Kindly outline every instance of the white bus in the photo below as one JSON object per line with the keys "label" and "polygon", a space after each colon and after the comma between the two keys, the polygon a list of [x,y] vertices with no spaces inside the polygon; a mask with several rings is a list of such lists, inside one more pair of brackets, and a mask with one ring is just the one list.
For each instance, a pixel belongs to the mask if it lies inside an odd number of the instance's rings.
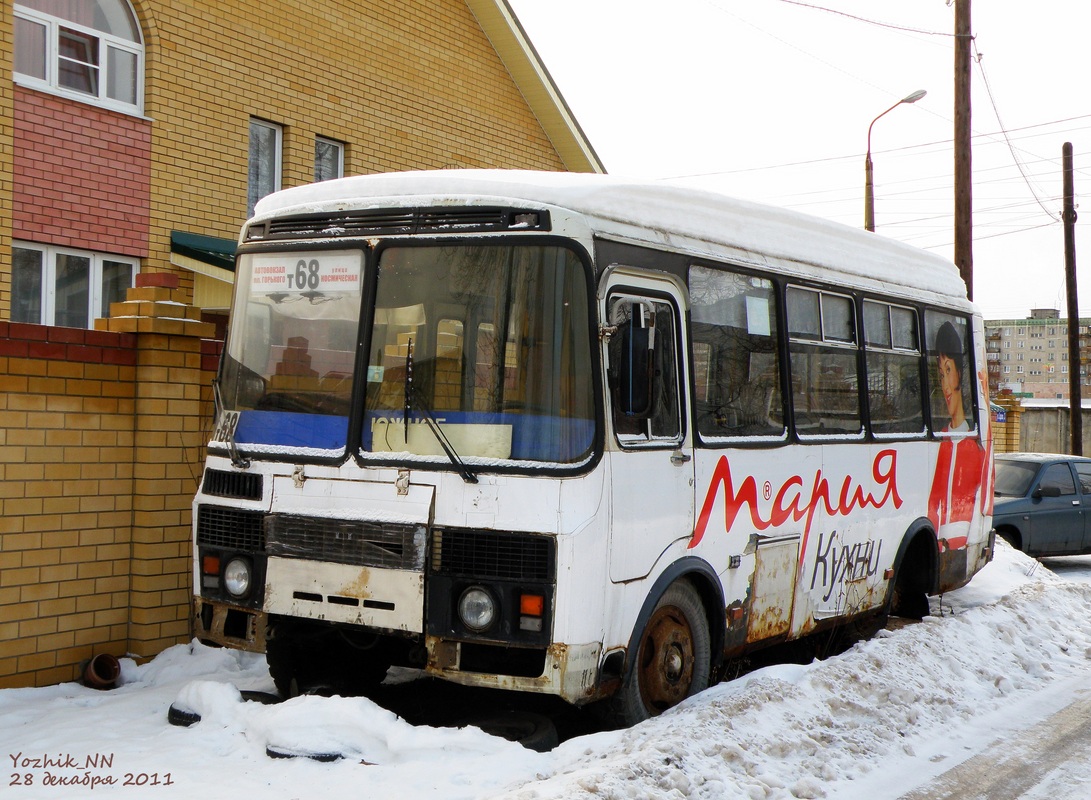
{"label": "white bus", "polygon": [[264,198],[240,234],[233,310],[217,383],[218,416],[194,510],[195,627],[199,638],[266,653],[279,691],[362,691],[400,664],[461,684],[555,694],[574,704],[592,703],[619,725],[661,713],[716,680],[730,658],[842,625],[865,626],[892,614],[920,618],[931,596],[964,585],[991,557],[992,466],[982,322],[950,262],[874,234],[702,191],[598,175],[468,170],[358,176],[282,191]]}

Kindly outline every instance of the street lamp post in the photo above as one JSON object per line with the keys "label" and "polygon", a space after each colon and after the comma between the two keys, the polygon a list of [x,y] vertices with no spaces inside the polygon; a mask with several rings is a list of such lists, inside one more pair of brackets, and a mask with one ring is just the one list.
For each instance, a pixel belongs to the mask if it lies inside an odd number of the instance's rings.
{"label": "street lamp post", "polygon": [[875,122],[883,116],[902,104],[913,104],[925,96],[927,92],[923,90],[917,90],[899,101],[874,118],[868,128],[867,147],[865,166],[865,230],[870,231],[875,231],[874,214],[873,167],[871,156],[871,132]]}

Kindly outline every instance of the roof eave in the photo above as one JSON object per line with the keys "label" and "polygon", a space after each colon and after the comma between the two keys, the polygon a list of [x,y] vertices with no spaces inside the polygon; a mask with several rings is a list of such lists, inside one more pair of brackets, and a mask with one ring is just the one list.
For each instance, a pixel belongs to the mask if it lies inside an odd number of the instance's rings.
{"label": "roof eave", "polygon": [[575,172],[606,173],[605,167],[578,123],[507,1],[503,0],[464,0],[474,15],[568,170]]}

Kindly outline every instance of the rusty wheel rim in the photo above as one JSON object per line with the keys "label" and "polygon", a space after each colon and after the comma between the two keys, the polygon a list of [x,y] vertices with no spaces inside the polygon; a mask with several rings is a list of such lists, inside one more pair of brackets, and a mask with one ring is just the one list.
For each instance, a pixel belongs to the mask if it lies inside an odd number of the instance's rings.
{"label": "rusty wheel rim", "polygon": [[655,611],[647,626],[641,643],[640,660],[637,666],[640,694],[645,707],[654,715],[676,705],[688,696],[692,681],[695,660],[692,630],[684,613],[675,606],[665,606]]}

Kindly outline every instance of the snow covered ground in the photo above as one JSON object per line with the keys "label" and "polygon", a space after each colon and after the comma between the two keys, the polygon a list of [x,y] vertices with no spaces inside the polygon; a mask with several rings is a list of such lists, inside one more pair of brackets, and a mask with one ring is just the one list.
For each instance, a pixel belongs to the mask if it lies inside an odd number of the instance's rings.
{"label": "snow covered ground", "polygon": [[[336,797],[543,800],[550,798],[828,798],[870,800],[899,797],[1004,738],[1012,737],[1091,691],[1091,559],[1056,559],[1040,564],[999,543],[996,559],[967,587],[933,603],[933,615],[920,624],[886,632],[840,656],[812,664],[766,668],[708,690],[661,717],[629,730],[575,737],[548,753],[536,753],[476,729],[414,727],[366,699],[301,697],[273,705],[241,701],[240,690],[273,691],[263,658],[193,644],[174,647],[143,666],[123,659],[122,686],[101,692],[75,684],[0,691],[0,754],[6,768],[1,795],[14,800],[60,797],[220,798],[231,797],[292,798]],[[266,747],[345,754],[337,762],[269,758]],[[172,703],[201,714],[201,721],[187,728],[167,724],[167,712]],[[1091,786],[1091,766],[1075,767],[1065,785]]]}

